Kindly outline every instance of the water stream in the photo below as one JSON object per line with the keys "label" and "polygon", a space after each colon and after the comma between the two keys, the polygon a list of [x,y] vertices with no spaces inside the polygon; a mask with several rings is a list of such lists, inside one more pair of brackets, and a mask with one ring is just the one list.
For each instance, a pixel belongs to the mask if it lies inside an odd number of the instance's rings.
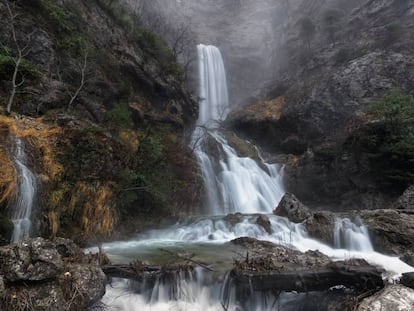
{"label": "water stream", "polygon": [[[194,255],[192,259],[207,263],[215,271],[208,273],[200,268],[190,275],[178,275],[172,280],[158,279],[155,284],[133,284],[124,280],[115,280],[107,289],[103,302],[112,310],[157,310],[201,310],[205,311],[230,310],[299,310],[300,306],[310,306],[309,296],[295,293],[283,293],[276,298],[265,293],[253,293],[246,304],[241,308],[225,273],[231,268],[235,254],[241,250],[230,242],[234,238],[246,236],[279,244],[301,251],[319,250],[335,260],[355,258],[364,258],[371,263],[385,268],[391,277],[414,269],[398,259],[380,254],[373,250],[367,231],[362,223],[354,224],[348,219],[338,219],[335,228],[335,249],[309,237],[301,224],[295,224],[282,217],[271,215],[284,193],[282,178],[283,166],[267,163],[259,157],[255,159],[239,156],[236,150],[229,145],[219,126],[228,113],[229,105],[224,66],[219,50],[212,46],[198,45],[200,77],[200,113],[196,129],[193,134],[192,141],[206,188],[205,216],[191,218],[167,228],[149,231],[131,240],[105,244],[104,249],[115,263],[125,263],[137,258],[153,264],[164,264],[169,262],[170,258],[165,250]],[[256,222],[260,214],[266,214],[269,219],[272,229],[270,233]],[[226,213],[241,213],[230,217],[237,217],[237,221],[232,221]]]}
{"label": "water stream", "polygon": [[27,156],[25,152],[25,143],[19,138],[15,138],[15,153],[14,160],[18,176],[18,181],[17,198],[11,209],[11,219],[14,225],[11,241],[13,243],[29,238],[31,230],[32,223],[31,219],[34,200],[36,193],[36,177],[27,166]]}

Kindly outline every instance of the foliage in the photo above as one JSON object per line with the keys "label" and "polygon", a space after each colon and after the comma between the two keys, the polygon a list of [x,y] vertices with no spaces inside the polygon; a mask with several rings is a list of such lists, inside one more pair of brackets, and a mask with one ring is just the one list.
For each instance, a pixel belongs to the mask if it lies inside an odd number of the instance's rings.
{"label": "foliage", "polygon": [[56,1],[50,0],[41,0],[41,6],[42,12],[45,17],[54,27],[55,31],[62,33],[71,33],[76,29],[75,25],[71,19],[70,11],[66,10],[57,4]]}
{"label": "foliage", "polygon": [[387,95],[381,100],[374,103],[370,106],[370,112],[375,116],[382,119],[390,134],[400,137],[411,133],[414,130],[410,127],[414,122],[414,96],[400,93],[392,93]]}
{"label": "foliage", "polygon": [[125,102],[120,102],[116,104],[114,108],[110,110],[107,114],[107,117],[112,127],[118,129],[131,129],[133,126],[132,116],[128,106]]}
{"label": "foliage", "polygon": [[[41,75],[41,71],[37,65],[29,61],[30,60],[23,59],[19,67],[19,73],[25,77],[25,79],[34,80],[38,79]],[[6,54],[0,54],[0,80],[7,79],[5,80],[10,80],[10,78],[13,73],[15,67],[14,58]]]}
{"label": "foliage", "polygon": [[414,157],[414,96],[400,93],[393,93],[386,96],[382,99],[373,103],[369,108],[369,113],[378,120],[368,124],[354,133],[351,144],[357,154],[364,155],[368,158],[370,173],[383,185],[389,187],[394,187],[402,189],[412,183],[414,176],[414,163],[412,160]]}
{"label": "foliage", "polygon": [[134,36],[137,44],[146,54],[150,55],[159,62],[161,74],[170,74],[182,79],[184,73],[181,65],[177,61],[172,51],[166,44],[159,35],[152,31],[148,29],[144,28],[140,28],[135,32]]}

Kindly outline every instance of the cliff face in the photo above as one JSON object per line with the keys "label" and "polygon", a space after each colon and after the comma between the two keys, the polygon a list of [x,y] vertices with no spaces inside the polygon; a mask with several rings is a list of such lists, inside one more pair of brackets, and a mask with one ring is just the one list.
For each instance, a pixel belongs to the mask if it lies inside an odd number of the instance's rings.
{"label": "cliff face", "polygon": [[[362,208],[383,207],[388,200],[387,195],[394,196],[393,191],[398,193],[411,182],[404,172],[414,172],[410,163],[411,145],[406,143],[404,153],[391,151],[379,143],[387,135],[380,123],[382,119],[372,115],[370,105],[392,91],[411,94],[414,86],[414,61],[412,54],[414,47],[412,24],[414,9],[414,1],[366,1],[353,10],[333,10],[317,15],[302,15],[297,24],[291,24],[290,39],[284,43],[284,49],[290,52],[284,70],[279,71],[280,75],[263,89],[268,94],[268,98],[280,103],[273,116],[262,102],[254,103],[235,112],[230,117],[230,125],[248,136],[255,138],[268,150],[279,153],[296,154],[287,167],[287,180],[288,188],[310,204],[340,204],[344,207]],[[307,36],[302,28],[304,18],[310,18],[315,27],[314,32]],[[368,147],[369,143],[366,139],[363,147],[356,142],[367,136],[377,140],[374,147]],[[333,21],[327,21],[327,14],[335,17]],[[380,167],[377,163],[389,161]]]}
{"label": "cliff face", "polygon": [[197,116],[197,104],[183,86],[183,70],[166,44],[155,34],[142,26],[134,14],[126,9],[117,1],[52,1],[48,0],[26,1],[0,1],[0,41],[2,45],[0,52],[0,99],[6,103],[12,90],[13,74],[20,50],[22,57],[16,79],[16,93],[11,107],[12,117],[0,116],[3,143],[0,150],[2,165],[9,168],[11,178],[0,178],[2,210],[13,201],[16,178],[11,151],[13,136],[25,138],[30,152],[30,161],[40,180],[42,193],[38,201],[37,230],[46,236],[65,235],[80,241],[109,235],[117,231],[129,232],[139,230],[142,223],[151,218],[156,222],[165,217],[186,212],[197,205],[198,189],[197,169],[190,150],[185,145],[187,131]]}

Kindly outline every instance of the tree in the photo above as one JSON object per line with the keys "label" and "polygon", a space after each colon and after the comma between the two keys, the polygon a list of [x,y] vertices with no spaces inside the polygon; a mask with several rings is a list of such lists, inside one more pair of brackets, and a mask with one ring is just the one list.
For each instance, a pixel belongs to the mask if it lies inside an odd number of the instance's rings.
{"label": "tree", "polygon": [[382,119],[385,125],[392,135],[397,136],[406,135],[408,131],[412,133],[409,134],[414,134],[412,126],[414,123],[414,96],[400,93],[392,93],[387,95],[382,99],[374,103],[370,107],[370,112],[375,116]]}
{"label": "tree", "polygon": [[308,51],[310,51],[311,40],[314,38],[315,34],[315,29],[316,29],[315,25],[312,20],[308,17],[305,17],[300,20],[300,32],[299,34],[301,38],[307,46]]}
{"label": "tree", "polygon": [[[17,90],[20,87],[24,84],[25,80],[25,76],[20,72],[20,68],[25,57],[30,53],[30,49],[31,37],[34,32],[30,33],[27,37],[23,46],[18,40],[15,27],[16,21],[19,15],[15,13],[10,4],[8,0],[4,0],[3,2],[6,8],[8,17],[10,22],[10,29],[12,40],[15,50],[15,55],[12,59],[14,64],[14,68],[11,83],[12,88],[7,103],[6,109],[8,114],[10,114],[11,110]],[[7,52],[10,50],[3,44],[1,44],[2,49]]]}
{"label": "tree", "polygon": [[324,28],[327,32],[330,40],[335,47],[336,41],[336,33],[340,30],[342,23],[343,16],[343,12],[341,10],[337,9],[328,9],[323,13],[323,17],[322,20]]}

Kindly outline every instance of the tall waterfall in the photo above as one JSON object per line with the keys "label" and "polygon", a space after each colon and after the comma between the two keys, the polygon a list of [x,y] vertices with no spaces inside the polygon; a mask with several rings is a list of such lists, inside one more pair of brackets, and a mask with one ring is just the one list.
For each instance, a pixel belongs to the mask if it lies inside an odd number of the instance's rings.
{"label": "tall waterfall", "polygon": [[19,138],[15,138],[15,153],[14,160],[18,175],[18,194],[17,199],[12,208],[11,215],[11,219],[14,225],[11,242],[13,243],[27,238],[30,236],[31,224],[31,218],[34,200],[36,192],[36,179],[34,174],[27,168],[27,157],[24,148],[24,142]]}
{"label": "tall waterfall", "polygon": [[199,96],[200,100],[199,105],[199,115],[197,125],[212,128],[217,126],[219,122],[225,119],[229,110],[229,102],[226,75],[224,65],[221,54],[218,48],[210,45],[208,46],[201,44],[197,47],[198,51],[199,71]]}
{"label": "tall waterfall", "polygon": [[[282,166],[263,162],[258,164],[255,160],[245,157],[239,157],[236,150],[230,146],[224,136],[219,132],[218,127],[228,114],[229,104],[226,75],[222,58],[219,49],[213,46],[198,45],[199,67],[199,77],[200,83],[199,90],[200,96],[198,126],[193,134],[192,142],[195,146],[195,150],[204,179],[206,191],[206,203],[208,214],[217,215],[237,212],[248,213],[262,212],[269,213],[274,209],[284,193],[281,177]],[[214,157],[207,150],[211,143],[215,144],[220,151],[218,156]]]}

